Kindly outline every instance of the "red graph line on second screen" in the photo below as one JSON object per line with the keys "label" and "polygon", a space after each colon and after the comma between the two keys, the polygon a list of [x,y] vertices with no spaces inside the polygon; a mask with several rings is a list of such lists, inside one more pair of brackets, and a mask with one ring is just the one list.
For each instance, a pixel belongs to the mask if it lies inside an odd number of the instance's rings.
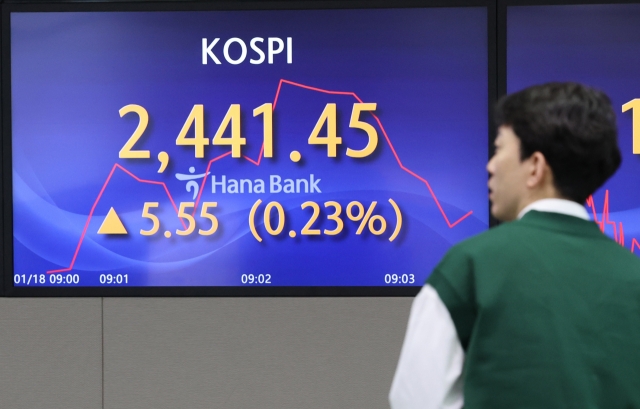
{"label": "red graph line on second screen", "polygon": [[[598,225],[603,234],[608,224],[613,227],[613,237],[616,242],[623,246],[624,246],[625,242],[624,230],[622,221],[617,223],[614,221],[610,220],[609,199],[609,191],[605,189],[605,195],[601,219],[599,220],[597,216],[597,212],[595,206],[595,202],[592,195],[588,198],[586,204],[592,210],[593,219]],[[634,238],[632,238],[631,247],[631,252],[634,253],[636,247],[640,249],[640,243]]]}
{"label": "red graph line on second screen", "polygon": [[[47,271],[48,274],[66,272],[72,270],[85,237],[89,225],[96,207],[102,196],[116,169],[120,169],[132,177],[139,182],[160,185],[162,185],[177,214],[178,214],[178,209],[165,183],[161,182],[141,179],[129,171],[119,164],[115,164],[104,183],[90,211],[82,233],[78,243],[72,260],[68,268]],[[445,221],[450,229],[471,215],[474,211],[470,211],[454,222],[450,222],[435,193],[427,180],[404,166],[401,161],[390,139],[379,118],[374,114],[372,114],[377,123],[384,135],[385,139],[391,150],[400,168],[425,184]],[[282,84],[287,84],[305,89],[327,94],[353,96],[359,103],[363,102],[354,92],[336,91],[325,90],[286,80],[281,78],[277,89],[273,104],[273,110],[275,110],[280,93]],[[194,206],[193,215],[198,207],[211,166],[215,162],[231,154],[231,150],[210,160],[208,163],[205,174]],[[259,166],[263,157],[264,151],[264,142],[259,153],[257,161],[243,154],[243,158],[257,166]],[[180,219],[185,228],[184,221]]]}

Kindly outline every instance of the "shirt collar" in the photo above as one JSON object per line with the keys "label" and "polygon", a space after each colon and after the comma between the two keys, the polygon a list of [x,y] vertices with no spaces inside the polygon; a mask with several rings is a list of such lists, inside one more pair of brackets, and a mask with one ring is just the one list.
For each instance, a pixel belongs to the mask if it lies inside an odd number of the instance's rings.
{"label": "shirt collar", "polygon": [[552,212],[571,216],[586,220],[589,220],[589,214],[583,206],[576,202],[564,199],[552,198],[548,198],[546,199],[542,199],[534,202],[525,207],[518,215],[517,219],[521,218],[528,212],[532,210],[543,212]]}

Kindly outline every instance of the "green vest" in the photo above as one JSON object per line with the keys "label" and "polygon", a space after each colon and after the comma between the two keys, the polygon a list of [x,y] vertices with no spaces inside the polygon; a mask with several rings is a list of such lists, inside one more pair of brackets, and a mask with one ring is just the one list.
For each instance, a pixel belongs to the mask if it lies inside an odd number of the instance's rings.
{"label": "green vest", "polygon": [[541,409],[640,408],[640,260],[626,249],[604,235],[595,223],[562,214],[530,211],[521,220],[507,223],[454,246],[435,269],[427,282],[435,288],[450,314],[465,352],[464,383],[465,409]]}

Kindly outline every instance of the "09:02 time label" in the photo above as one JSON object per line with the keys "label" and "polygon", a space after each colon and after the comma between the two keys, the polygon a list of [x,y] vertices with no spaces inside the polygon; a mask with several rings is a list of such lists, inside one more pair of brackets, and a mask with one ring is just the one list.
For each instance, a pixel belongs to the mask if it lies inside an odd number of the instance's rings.
{"label": "09:02 time label", "polygon": [[271,274],[242,274],[241,279],[242,284],[271,284]]}

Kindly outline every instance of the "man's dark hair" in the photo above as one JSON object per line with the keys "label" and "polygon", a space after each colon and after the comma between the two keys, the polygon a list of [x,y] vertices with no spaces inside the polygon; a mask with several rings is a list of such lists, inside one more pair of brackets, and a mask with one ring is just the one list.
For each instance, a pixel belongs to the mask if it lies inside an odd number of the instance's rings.
{"label": "man's dark hair", "polygon": [[521,142],[521,160],[528,158],[536,151],[543,154],[553,173],[555,186],[561,195],[581,204],[615,172],[621,163],[621,155],[617,145],[617,130],[615,114],[608,96],[601,91],[576,83],[549,83],[542,85],[534,86],[503,97],[498,101],[495,112],[496,126],[510,126]]}

